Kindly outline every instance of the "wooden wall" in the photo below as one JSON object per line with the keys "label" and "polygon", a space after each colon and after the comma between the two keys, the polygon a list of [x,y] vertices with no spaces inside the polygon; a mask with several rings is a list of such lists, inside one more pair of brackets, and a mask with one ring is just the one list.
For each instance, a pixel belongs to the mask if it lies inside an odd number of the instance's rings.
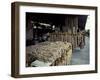
{"label": "wooden wall", "polygon": [[66,16],[65,21],[65,26],[63,26],[63,31],[65,32],[72,33],[76,34],[78,29],[78,16]]}

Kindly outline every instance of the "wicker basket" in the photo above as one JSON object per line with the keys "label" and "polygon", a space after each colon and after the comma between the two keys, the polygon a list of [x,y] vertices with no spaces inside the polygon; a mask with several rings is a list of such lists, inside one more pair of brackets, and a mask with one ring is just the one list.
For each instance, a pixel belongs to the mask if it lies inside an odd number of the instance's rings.
{"label": "wicker basket", "polygon": [[48,40],[49,41],[53,42],[58,41],[64,41],[62,42],[66,41],[72,44],[73,49],[78,47],[83,48],[85,44],[85,37],[83,33],[71,34],[72,33],[62,32],[59,32],[55,33],[50,33],[50,36]]}

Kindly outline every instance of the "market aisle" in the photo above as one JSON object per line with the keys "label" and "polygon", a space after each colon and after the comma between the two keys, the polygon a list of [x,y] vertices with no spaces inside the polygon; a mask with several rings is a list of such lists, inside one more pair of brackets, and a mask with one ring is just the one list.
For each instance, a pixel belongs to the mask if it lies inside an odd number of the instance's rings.
{"label": "market aisle", "polygon": [[86,43],[83,49],[78,48],[73,50],[72,60],[71,63],[72,65],[85,64],[89,64],[89,44],[90,46],[89,41],[89,37],[85,37],[85,41]]}

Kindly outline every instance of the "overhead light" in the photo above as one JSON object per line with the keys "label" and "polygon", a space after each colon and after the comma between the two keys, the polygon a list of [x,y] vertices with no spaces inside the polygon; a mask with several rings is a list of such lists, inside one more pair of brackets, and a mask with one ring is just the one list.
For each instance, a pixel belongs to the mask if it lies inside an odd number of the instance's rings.
{"label": "overhead light", "polygon": [[55,29],[55,25],[53,25],[52,28]]}
{"label": "overhead light", "polygon": [[37,28],[35,25],[33,28]]}

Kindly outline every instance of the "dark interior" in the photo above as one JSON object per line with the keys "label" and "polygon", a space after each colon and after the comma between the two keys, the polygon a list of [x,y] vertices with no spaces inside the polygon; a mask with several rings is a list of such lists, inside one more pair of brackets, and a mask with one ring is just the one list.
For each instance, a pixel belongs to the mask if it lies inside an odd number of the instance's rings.
{"label": "dark interior", "polygon": [[[30,28],[33,29],[33,39],[32,40],[28,40],[27,38],[26,43],[27,46],[32,44],[33,46],[36,42],[40,42],[47,41],[47,40],[49,36],[44,34],[47,34],[49,31],[49,33],[57,31],[56,30],[56,29],[53,28],[58,27],[59,27],[60,31],[63,32],[63,29],[62,29],[65,24],[66,15],[67,16],[72,16],[70,17],[78,16],[78,27],[80,30],[84,30],[85,28],[86,21],[87,19],[87,15],[72,15],[66,14],[68,15],[64,14],[55,14],[41,13],[31,13],[27,12],[26,15],[26,30],[29,30]],[[45,37],[44,39],[42,38]],[[32,23],[29,23],[30,22]]]}

